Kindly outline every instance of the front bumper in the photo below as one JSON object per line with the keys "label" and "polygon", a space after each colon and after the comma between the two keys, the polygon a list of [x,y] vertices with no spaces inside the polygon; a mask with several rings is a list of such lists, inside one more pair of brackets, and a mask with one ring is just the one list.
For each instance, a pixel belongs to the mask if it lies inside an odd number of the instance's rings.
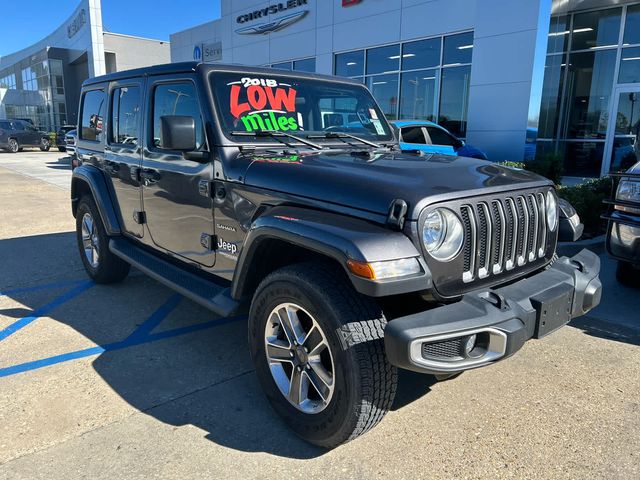
{"label": "front bumper", "polygon": [[389,362],[400,368],[437,375],[454,373],[491,364],[515,354],[530,338],[541,338],[563,326],[573,318],[583,315],[599,304],[603,288],[599,279],[600,261],[598,256],[587,250],[583,250],[572,258],[562,257],[549,268],[535,275],[500,288],[483,290],[465,294],[459,302],[393,320],[387,324],[385,331],[385,347]]}

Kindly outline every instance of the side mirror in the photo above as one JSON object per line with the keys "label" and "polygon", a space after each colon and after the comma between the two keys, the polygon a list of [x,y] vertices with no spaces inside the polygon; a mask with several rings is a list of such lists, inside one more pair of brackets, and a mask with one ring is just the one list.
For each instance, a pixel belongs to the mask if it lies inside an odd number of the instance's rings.
{"label": "side mirror", "polygon": [[195,119],[190,116],[161,116],[160,147],[164,149],[175,150],[186,152],[190,152],[196,150],[196,134]]}

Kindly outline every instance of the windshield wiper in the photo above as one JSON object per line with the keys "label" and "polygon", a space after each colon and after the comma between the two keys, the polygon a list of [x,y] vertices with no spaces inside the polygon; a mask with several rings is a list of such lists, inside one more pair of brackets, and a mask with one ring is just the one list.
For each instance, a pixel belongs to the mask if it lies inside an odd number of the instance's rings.
{"label": "windshield wiper", "polygon": [[375,148],[382,148],[381,145],[344,132],[327,132],[320,135],[308,135],[307,138],[316,138],[333,139],[331,138],[340,139],[345,139],[347,138],[357,140],[367,145],[371,146]]}
{"label": "windshield wiper", "polygon": [[259,131],[250,132],[234,131],[229,134],[236,136],[244,136],[267,137],[275,138],[277,140],[292,148],[295,147],[289,142],[283,141],[280,137],[284,137],[289,138],[306,145],[318,150],[322,150],[325,148],[320,145],[300,137],[291,134],[273,130],[257,130]]}

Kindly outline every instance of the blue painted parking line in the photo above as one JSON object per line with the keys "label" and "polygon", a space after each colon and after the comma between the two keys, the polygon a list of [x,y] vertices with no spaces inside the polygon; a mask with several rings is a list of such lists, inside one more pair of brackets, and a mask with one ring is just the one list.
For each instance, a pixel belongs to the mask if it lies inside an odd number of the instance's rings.
{"label": "blue painted parking line", "polygon": [[177,307],[183,297],[178,294],[174,294],[129,336],[125,341],[133,342],[139,339],[147,337],[153,329],[159,325],[168,315],[172,311]]}
{"label": "blue painted parking line", "polygon": [[[231,317],[217,319],[207,322],[177,328],[145,336],[132,335],[123,341],[111,343],[102,346],[98,346],[20,364],[3,368],[0,368],[0,377],[6,377],[77,359],[98,355],[105,352],[109,352],[184,335],[224,325],[242,320],[246,320],[246,315]],[[165,307],[166,304],[159,308]],[[170,309],[166,314],[170,313]]]}
{"label": "blue painted parking line", "polygon": [[46,284],[34,286],[17,288],[12,289],[3,291],[0,291],[0,297],[5,296],[13,295],[23,293],[27,293],[44,290],[51,289],[60,288],[70,286],[79,285],[87,280],[72,280],[62,281]]}
{"label": "blue painted parking line", "polygon": [[74,288],[57,297],[52,301],[37,309],[29,316],[21,318],[2,330],[0,330],[0,342],[9,336],[27,326],[39,318],[46,315],[56,308],[70,300],[76,297],[90,288],[95,284],[90,280],[85,280]]}

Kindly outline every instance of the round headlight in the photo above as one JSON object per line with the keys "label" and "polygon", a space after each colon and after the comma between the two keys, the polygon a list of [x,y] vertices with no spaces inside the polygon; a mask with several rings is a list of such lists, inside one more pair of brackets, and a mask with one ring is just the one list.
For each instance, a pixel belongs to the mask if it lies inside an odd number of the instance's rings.
{"label": "round headlight", "polygon": [[558,211],[556,198],[553,192],[549,190],[546,196],[546,216],[548,228],[552,231],[555,231],[558,221]]}
{"label": "round headlight", "polygon": [[464,236],[464,232],[462,224],[458,217],[450,210],[442,208],[438,208],[428,214],[423,225],[422,236],[423,243],[427,251],[431,256],[440,261],[446,261],[451,259],[457,255],[462,247]]}

